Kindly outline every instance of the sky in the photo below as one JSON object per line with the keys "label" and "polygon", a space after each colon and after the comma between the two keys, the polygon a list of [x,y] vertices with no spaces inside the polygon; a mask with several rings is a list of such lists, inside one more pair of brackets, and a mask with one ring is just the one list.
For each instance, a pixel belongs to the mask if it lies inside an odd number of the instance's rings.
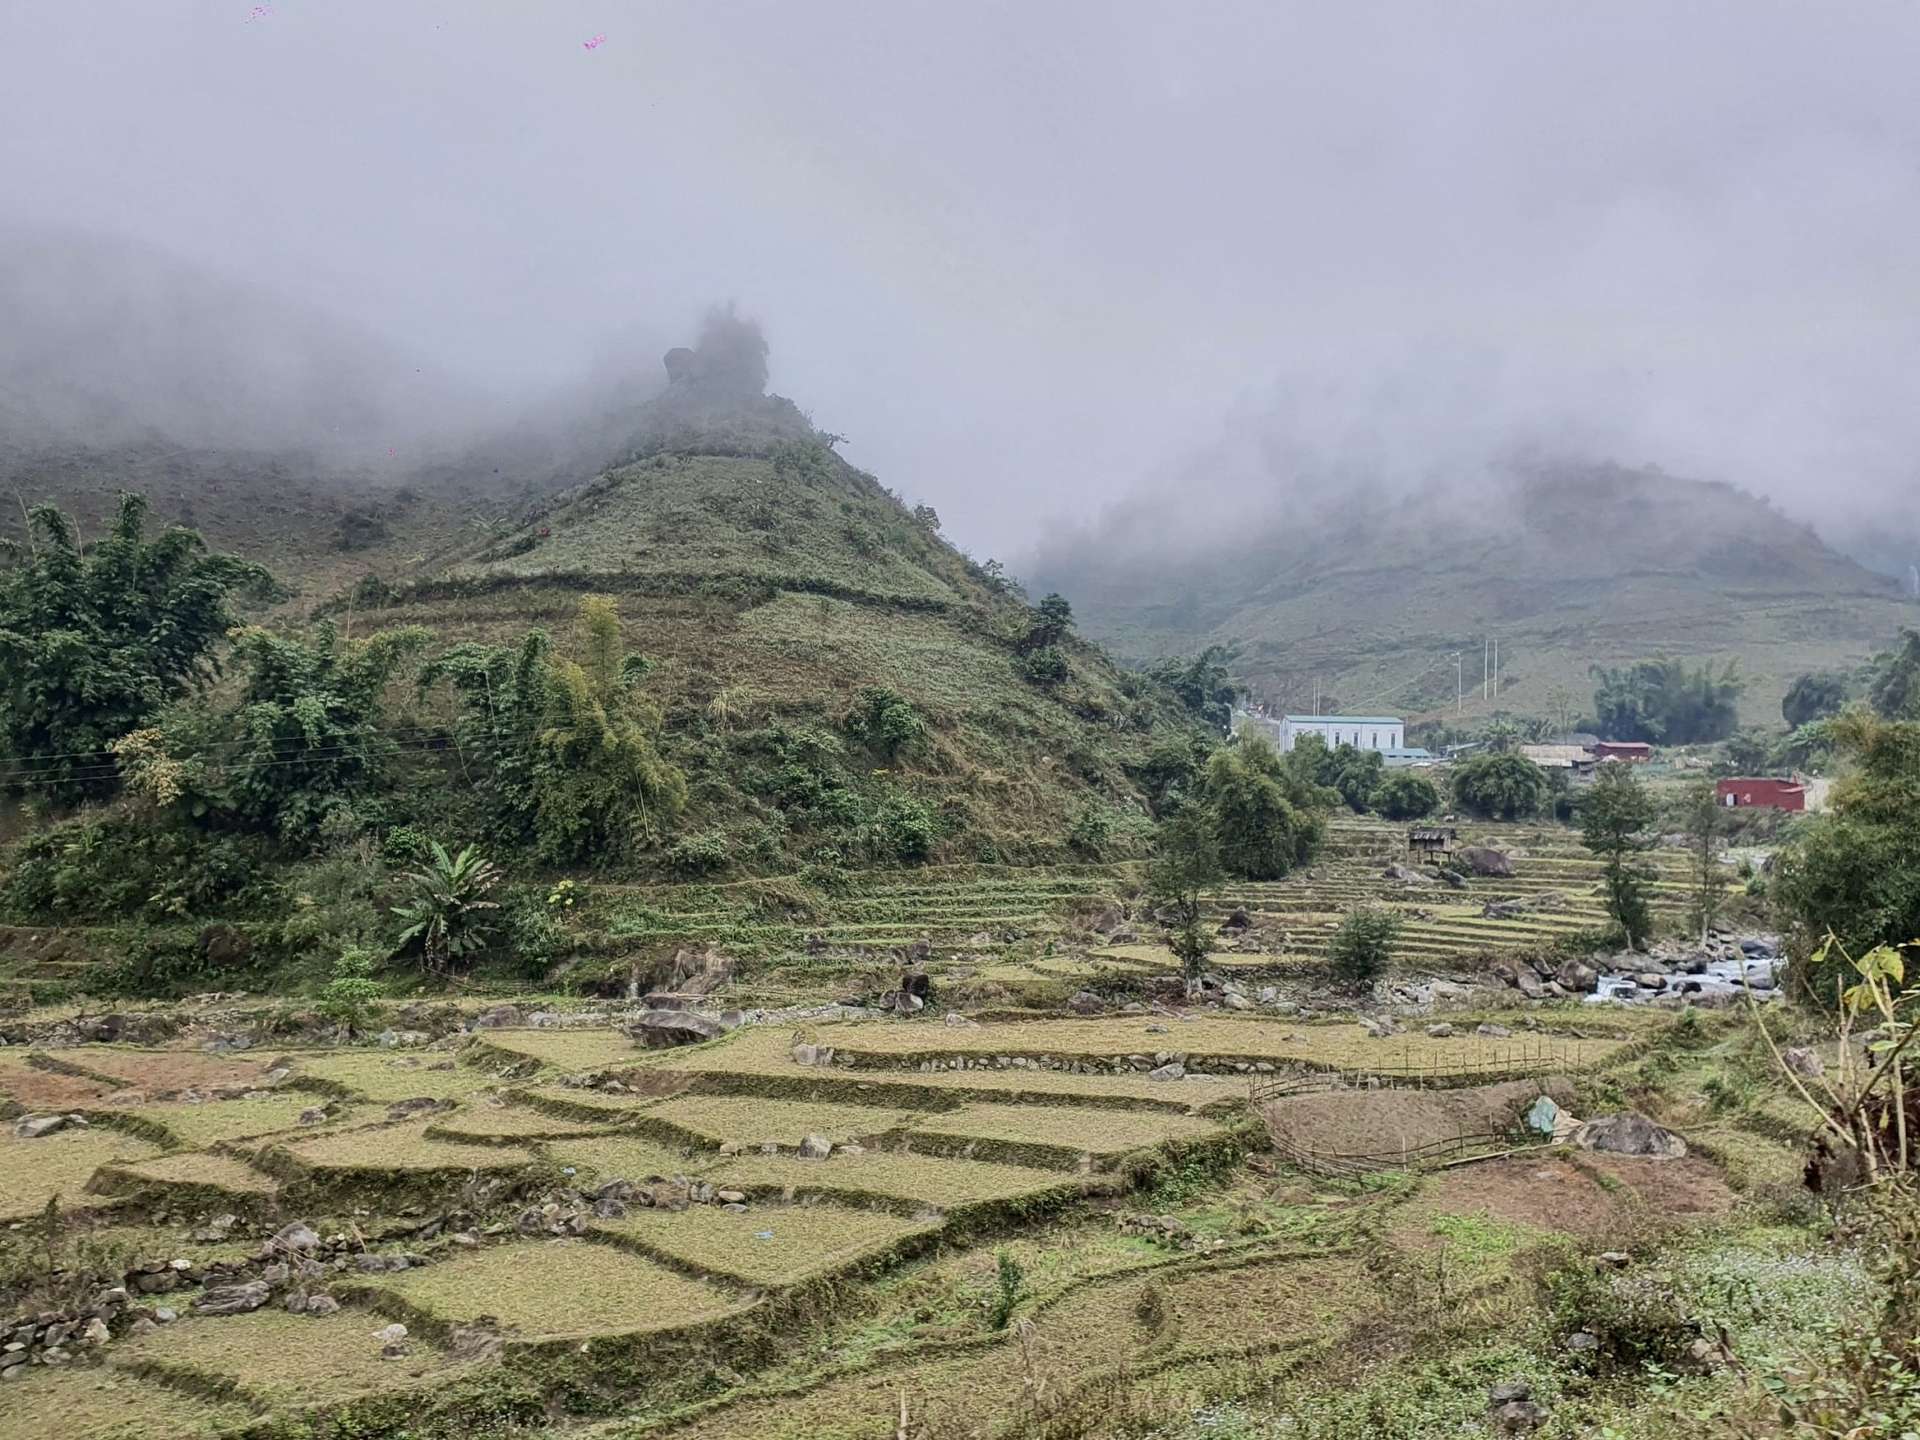
{"label": "sky", "polygon": [[1021,556],[1041,531],[1087,522],[1141,491],[1206,481],[1267,504],[1305,481],[1307,455],[1388,486],[1473,468],[1519,444],[1737,482],[1838,534],[1920,526],[1920,4],[1652,0],[1418,4],[1084,0],[622,0],[0,0],[0,220],[194,268],[362,335],[489,404],[550,392],[611,355],[681,342],[710,303],[733,300],[769,334],[774,387],[847,441],[841,452],[910,498],[935,503],[952,538],[978,555]]}

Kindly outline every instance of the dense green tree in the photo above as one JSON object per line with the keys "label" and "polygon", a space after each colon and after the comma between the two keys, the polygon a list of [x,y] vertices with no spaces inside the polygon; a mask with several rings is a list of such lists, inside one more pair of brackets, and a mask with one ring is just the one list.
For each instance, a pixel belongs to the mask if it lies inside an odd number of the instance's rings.
{"label": "dense green tree", "polygon": [[1190,793],[1215,747],[1204,735],[1193,729],[1172,729],[1163,727],[1156,730],[1146,757],[1132,772],[1146,791],[1157,815],[1167,813]]}
{"label": "dense green tree", "polygon": [[1652,930],[1652,912],[1647,896],[1653,874],[1641,858],[1654,842],[1646,833],[1657,815],[1653,801],[1628,764],[1606,764],[1583,800],[1580,810],[1583,846],[1603,861],[1607,911],[1633,948],[1644,945]]}
{"label": "dense green tree", "polygon": [[1189,988],[1198,977],[1212,940],[1201,918],[1202,893],[1223,879],[1222,861],[1213,815],[1199,802],[1190,802],[1173,811],[1156,829],[1153,855],[1147,869],[1148,894],[1169,918],[1170,946],[1181,963]]}
{"label": "dense green tree", "polygon": [[1765,775],[1773,766],[1776,747],[1774,737],[1759,729],[1749,728],[1738,732],[1725,741],[1725,774],[1750,776]]}
{"label": "dense green tree", "polygon": [[1846,676],[1830,672],[1810,672],[1801,675],[1794,680],[1783,699],[1781,708],[1783,719],[1791,730],[1838,713],[1843,709],[1850,697],[1850,687]]}
{"label": "dense green tree", "polygon": [[929,733],[926,722],[912,704],[894,690],[884,687],[864,687],[847,722],[847,730],[877,754],[891,762],[917,753],[925,747]]}
{"label": "dense green tree", "polygon": [[382,726],[384,690],[410,658],[426,646],[430,634],[419,626],[379,632],[355,643],[344,640],[331,622],[321,622],[308,640],[251,627],[233,632],[233,665],[243,673],[239,694],[231,708],[175,707],[158,726],[136,731],[114,745],[131,791],[208,826],[276,834],[281,839],[306,845],[318,836],[328,816],[381,787],[395,747]]}
{"label": "dense green tree", "polygon": [[1402,769],[1389,772],[1382,779],[1370,798],[1371,808],[1383,817],[1392,820],[1420,819],[1440,809],[1441,799],[1438,789],[1429,777],[1411,770]]}
{"label": "dense green tree", "polygon": [[1799,985],[1826,1006],[1835,1004],[1837,984],[1854,979],[1837,955],[1823,971],[1810,962],[1829,931],[1839,938],[1848,953],[1859,956],[1882,944],[1901,948],[1910,974],[1920,978],[1920,807],[1920,720],[1890,721],[1857,710],[1828,721],[1840,753],[1851,763],[1851,771],[1833,787],[1830,812],[1803,820],[1777,860],[1770,892],[1791,930],[1791,944]]}
{"label": "dense green tree", "polygon": [[1392,947],[1400,932],[1401,922],[1397,914],[1386,907],[1368,904],[1356,907],[1344,916],[1329,942],[1329,967],[1336,978],[1357,988],[1367,987],[1385,973],[1391,962]]}
{"label": "dense green tree", "polygon": [[1552,789],[1547,775],[1538,765],[1518,754],[1479,753],[1455,766],[1451,783],[1456,805],[1484,817],[1511,820],[1538,815]]}
{"label": "dense green tree", "polygon": [[107,752],[114,741],[150,723],[166,704],[218,675],[216,646],[235,622],[231,598],[244,589],[266,590],[271,583],[262,567],[229,555],[210,554],[196,532],[174,527],[152,540],[145,539],[146,500],[123,494],[116,520],[104,539],[83,550],[74,522],[51,505],[32,509],[25,543],[5,542],[0,555],[12,562],[0,574],[0,762],[0,773],[16,788],[29,784],[65,799],[110,788],[117,775]]}
{"label": "dense green tree", "polygon": [[446,682],[462,708],[454,736],[475,787],[496,814],[500,832],[529,842],[551,863],[614,863],[663,837],[686,803],[686,778],[660,755],[657,745],[658,717],[639,690],[649,665],[641,656],[621,653],[617,610],[607,597],[588,596],[581,602],[575,657],[557,657],[545,632],[531,631],[517,650],[471,644],[456,647],[422,668],[422,689]]}
{"label": "dense green tree", "polygon": [[1674,744],[1706,743],[1721,740],[1733,733],[1738,719],[1738,703],[1748,684],[1731,661],[1717,673],[1706,663],[1693,668],[1677,659],[1642,660],[1624,668],[1594,667],[1592,673],[1597,683],[1594,701],[1598,727],[1607,739]]}
{"label": "dense green tree", "polygon": [[1204,800],[1212,815],[1221,864],[1230,874],[1254,880],[1278,879],[1312,859],[1324,838],[1325,824],[1317,808],[1317,794],[1298,782],[1269,743],[1258,737],[1243,737],[1238,743],[1218,749],[1209,761],[1204,784]]}
{"label": "dense green tree", "polygon": [[1920,719],[1920,630],[1908,629],[1903,631],[1896,650],[1876,657],[1869,695],[1871,706],[1882,717],[1895,720]]}
{"label": "dense green tree", "polygon": [[1233,708],[1243,692],[1231,681],[1228,667],[1235,653],[1224,647],[1212,646],[1193,658],[1162,660],[1150,668],[1148,676],[1170,689],[1186,710],[1221,736],[1230,732]]}

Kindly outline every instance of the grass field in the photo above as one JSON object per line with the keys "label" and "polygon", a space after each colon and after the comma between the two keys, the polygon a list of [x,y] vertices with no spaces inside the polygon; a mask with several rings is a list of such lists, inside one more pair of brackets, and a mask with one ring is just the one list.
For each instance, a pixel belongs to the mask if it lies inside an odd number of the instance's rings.
{"label": "grass field", "polygon": [[276,1408],[323,1404],[385,1390],[403,1390],[443,1381],[463,1367],[421,1337],[409,1338],[410,1355],[394,1362],[382,1358],[382,1343],[374,1336],[387,1322],[362,1310],[348,1308],[324,1317],[294,1316],[271,1308],[241,1316],[187,1319],[115,1348],[114,1363],[121,1366],[146,1360],[233,1382],[244,1394]]}
{"label": "grass field", "polygon": [[148,1159],[161,1153],[159,1147],[127,1135],[99,1128],[64,1131],[30,1140],[16,1138],[9,1129],[0,1130],[0,1220],[24,1218],[38,1212],[57,1194],[67,1206],[81,1203],[87,1183],[99,1166],[115,1161]]}
{"label": "grass field", "polygon": [[687,1129],[717,1142],[732,1141],[755,1146],[772,1143],[794,1148],[808,1134],[818,1134],[836,1143],[877,1135],[907,1125],[913,1116],[902,1110],[857,1105],[738,1097],[686,1096],[668,1100],[646,1112],[649,1116]]}
{"label": "grass field", "polygon": [[0,1440],[196,1440],[248,1421],[252,1413],[243,1405],[174,1390],[113,1367],[36,1367],[8,1384],[0,1408]]}
{"label": "grass field", "polygon": [[237,1194],[252,1195],[271,1194],[277,1186],[273,1178],[237,1159],[217,1153],[184,1152],[115,1167],[139,1179],[163,1185],[201,1185]]}
{"label": "grass field", "polygon": [[740,1213],[713,1206],[694,1206],[683,1212],[641,1209],[620,1220],[596,1222],[596,1229],[631,1238],[707,1271],[757,1285],[785,1285],[850,1264],[907,1236],[938,1228],[936,1221],[916,1222],[893,1215],[826,1204],[753,1204]]}
{"label": "grass field", "polygon": [[715,1186],[776,1187],[799,1194],[836,1192],[871,1195],[908,1204],[918,1203],[941,1208],[1012,1198],[1055,1188],[1064,1182],[1058,1173],[1018,1166],[895,1151],[872,1151],[856,1156],[835,1156],[823,1161],[784,1156],[749,1155],[738,1157],[702,1173]]}
{"label": "grass field", "polygon": [[297,1073],[343,1085],[372,1102],[383,1104],[420,1096],[438,1099],[459,1099],[499,1085],[497,1077],[467,1067],[436,1069],[414,1057],[396,1058],[377,1053],[300,1054],[297,1058]]}
{"label": "grass field", "polygon": [[[142,1118],[158,1121],[188,1146],[202,1148],[228,1141],[300,1129],[299,1114],[319,1103],[322,1097],[306,1092],[297,1091],[282,1093],[262,1093],[256,1098],[246,1097],[195,1104],[172,1102],[140,1107],[137,1112]],[[364,1112],[367,1119],[376,1118],[371,1112]]]}
{"label": "grass field", "polygon": [[1097,1155],[1116,1154],[1172,1140],[1190,1140],[1218,1131],[1204,1121],[1176,1114],[1060,1106],[975,1104],[927,1118],[915,1125],[914,1134],[1022,1142],[1073,1149]]}
{"label": "grass field", "polygon": [[464,1322],[488,1315],[527,1338],[633,1333],[670,1328],[717,1318],[738,1307],[739,1302],[722,1290],[611,1245],[576,1239],[493,1246],[473,1255],[386,1279],[386,1287],[445,1321]]}
{"label": "grass field", "polygon": [[341,1131],[286,1146],[287,1151],[304,1166],[327,1170],[431,1170],[454,1169],[503,1170],[530,1163],[534,1157],[524,1150],[502,1146],[466,1144],[427,1138],[425,1131],[435,1123],[434,1117],[395,1124]]}
{"label": "grass field", "polygon": [[642,1183],[651,1177],[666,1178],[679,1173],[695,1173],[714,1160],[711,1153],[688,1155],[672,1147],[647,1139],[621,1135],[599,1135],[546,1143],[545,1153],[556,1164],[577,1169],[582,1180],[601,1184],[616,1177]]}
{"label": "grass field", "polygon": [[534,1059],[564,1072],[592,1071],[631,1065],[650,1053],[625,1034],[611,1029],[599,1030],[496,1030],[485,1033],[486,1043],[493,1048]]}

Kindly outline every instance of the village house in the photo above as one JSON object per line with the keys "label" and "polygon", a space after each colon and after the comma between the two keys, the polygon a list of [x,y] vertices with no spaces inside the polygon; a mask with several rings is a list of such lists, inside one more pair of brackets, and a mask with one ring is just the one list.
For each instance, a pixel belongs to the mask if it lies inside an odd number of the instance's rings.
{"label": "village house", "polygon": [[1405,750],[1404,722],[1396,717],[1285,715],[1280,722],[1279,733],[1280,747],[1283,752],[1291,751],[1300,737],[1307,734],[1318,734],[1330,749],[1345,744],[1359,749],[1389,752]]}
{"label": "village house", "polygon": [[1545,770],[1566,775],[1571,784],[1584,784],[1593,780],[1597,771],[1598,762],[1589,747],[1575,744],[1550,744],[1546,745],[1524,745],[1519,748],[1519,754]]}
{"label": "village house", "polygon": [[1647,742],[1600,741],[1592,747],[1594,758],[1598,761],[1621,761],[1633,763],[1645,763],[1653,758],[1653,746]]}
{"label": "village house", "polygon": [[1802,812],[1808,808],[1808,788],[1803,782],[1773,778],[1749,777],[1734,777],[1719,780],[1716,785],[1716,796],[1721,805],[1728,808],[1760,807],[1792,812]]}

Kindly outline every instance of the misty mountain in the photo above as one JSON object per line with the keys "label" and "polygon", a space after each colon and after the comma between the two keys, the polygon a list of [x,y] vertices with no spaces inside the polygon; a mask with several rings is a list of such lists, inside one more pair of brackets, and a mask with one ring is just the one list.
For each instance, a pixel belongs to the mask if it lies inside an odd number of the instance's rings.
{"label": "misty mountain", "polygon": [[1734,486],[1609,465],[1549,465],[1514,464],[1472,483],[1439,484],[1371,499],[1364,483],[1347,483],[1333,501],[1221,512],[1211,533],[1196,529],[1192,505],[1154,496],[1136,500],[1075,537],[1054,537],[1027,567],[1034,589],[1058,589],[1072,600],[1087,632],[1136,661],[1223,644],[1239,649],[1238,667],[1262,697],[1294,711],[1310,707],[1318,684],[1321,707],[1451,714],[1462,680],[1468,716],[1493,708],[1480,694],[1486,643],[1497,638],[1502,651],[1500,708],[1544,714],[1589,703],[1588,669],[1654,655],[1740,661],[1752,683],[1742,713],[1777,722],[1779,698],[1797,673],[1861,660],[1917,618],[1899,583],[1843,556],[1803,525]]}

